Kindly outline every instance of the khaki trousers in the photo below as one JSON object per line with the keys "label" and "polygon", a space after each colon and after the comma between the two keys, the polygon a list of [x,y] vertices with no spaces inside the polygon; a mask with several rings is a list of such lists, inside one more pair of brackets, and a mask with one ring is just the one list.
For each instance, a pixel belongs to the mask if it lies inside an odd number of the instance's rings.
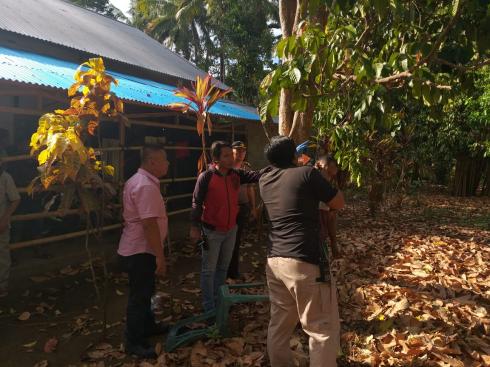
{"label": "khaki trousers", "polygon": [[340,349],[340,325],[336,292],[335,281],[333,280],[329,283],[322,283],[315,281],[319,275],[319,266],[291,258],[269,258],[266,269],[271,307],[271,317],[268,332],[267,345],[270,362],[272,367],[288,367],[293,366],[293,359],[289,341],[299,320],[303,329],[309,336],[310,367],[337,367],[336,358]]}

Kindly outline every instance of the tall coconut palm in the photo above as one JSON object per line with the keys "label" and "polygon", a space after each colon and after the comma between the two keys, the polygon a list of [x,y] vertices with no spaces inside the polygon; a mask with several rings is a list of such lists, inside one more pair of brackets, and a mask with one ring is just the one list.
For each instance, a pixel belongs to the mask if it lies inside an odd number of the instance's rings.
{"label": "tall coconut palm", "polygon": [[132,4],[133,24],[153,37],[175,51],[180,53],[187,59],[194,62],[196,65],[203,66],[204,50],[212,47],[212,43],[206,23],[207,13],[205,0],[133,0]]}

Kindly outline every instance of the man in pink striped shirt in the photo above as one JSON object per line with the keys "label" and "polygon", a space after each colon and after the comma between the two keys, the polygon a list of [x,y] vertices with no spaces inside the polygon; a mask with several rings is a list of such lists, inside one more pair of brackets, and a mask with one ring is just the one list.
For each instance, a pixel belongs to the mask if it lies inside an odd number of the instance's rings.
{"label": "man in pink striped shirt", "polygon": [[168,222],[165,205],[160,190],[160,183],[159,179],[167,174],[169,163],[163,147],[157,146],[144,146],[142,154],[142,160],[140,168],[125,184],[123,195],[123,207],[124,227],[118,250],[124,269],[128,274],[129,280],[129,293],[127,310],[126,341],[126,353],[135,355],[142,358],[151,358],[156,357],[154,349],[146,341],[147,337],[160,334],[166,331],[165,325],[156,323],[151,308],[151,298],[155,290],[155,275],[165,276],[166,266],[163,248],[163,242],[167,235],[168,229]]}

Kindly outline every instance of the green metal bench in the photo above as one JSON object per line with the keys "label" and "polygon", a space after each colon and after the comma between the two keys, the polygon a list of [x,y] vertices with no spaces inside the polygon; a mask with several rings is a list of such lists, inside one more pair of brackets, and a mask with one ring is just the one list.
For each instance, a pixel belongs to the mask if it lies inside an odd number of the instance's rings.
{"label": "green metal bench", "polygon": [[[243,303],[262,302],[270,300],[267,295],[256,295],[234,294],[229,291],[233,289],[238,290],[242,289],[263,287],[265,283],[247,283],[249,284],[225,285],[221,286],[218,295],[218,306],[216,309],[197,316],[191,317],[180,321],[173,326],[168,335],[165,346],[166,352],[172,352],[177,348],[194,342],[198,340],[207,338],[212,335],[218,332],[220,337],[228,337],[232,334],[229,325],[229,315],[231,307],[236,304]],[[198,323],[207,323],[207,327],[189,330],[189,325]]]}

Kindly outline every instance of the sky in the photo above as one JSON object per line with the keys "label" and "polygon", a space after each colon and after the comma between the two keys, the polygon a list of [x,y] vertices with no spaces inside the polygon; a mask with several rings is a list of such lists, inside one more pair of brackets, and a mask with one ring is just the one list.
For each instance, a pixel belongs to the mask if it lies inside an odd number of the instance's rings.
{"label": "sky", "polygon": [[122,11],[125,15],[129,17],[130,1],[131,0],[110,0],[111,3]]}

